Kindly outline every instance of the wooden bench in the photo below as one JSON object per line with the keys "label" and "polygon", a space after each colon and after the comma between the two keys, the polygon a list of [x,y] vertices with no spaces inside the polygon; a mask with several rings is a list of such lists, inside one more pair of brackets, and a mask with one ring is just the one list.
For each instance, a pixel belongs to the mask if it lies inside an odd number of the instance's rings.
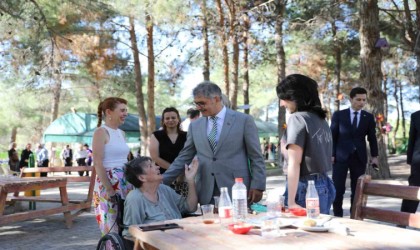
{"label": "wooden bench", "polygon": [[[72,225],[71,211],[73,205],[69,204],[67,190],[67,178],[22,178],[14,177],[12,178],[6,178],[0,179],[0,226],[20,221],[42,217],[59,213],[63,213],[65,218],[66,224],[69,229]],[[14,193],[15,198],[18,198],[19,192],[37,189],[49,189],[52,188],[59,188],[60,193],[60,197],[59,201],[61,205],[57,207],[38,210],[32,210],[10,214],[4,214],[6,203],[8,193]]]}
{"label": "wooden bench", "polygon": [[[76,211],[70,216],[73,218],[77,216],[86,211],[90,211],[92,205],[93,195],[93,191],[95,183],[96,174],[95,170],[93,166],[80,166],[76,167],[49,167],[27,168],[21,168],[21,178],[27,178],[27,175],[33,173],[59,173],[84,171],[88,171],[89,176],[78,176],[64,175],[59,177],[67,179],[67,183],[74,182],[89,182],[89,189],[86,198],[81,200],[69,199],[69,203],[68,208],[72,211]],[[26,197],[20,196],[16,195],[11,199],[12,202],[17,201],[44,202],[61,202],[60,199],[48,199],[44,197],[38,196]]]}
{"label": "wooden bench", "polygon": [[381,183],[376,181],[371,181],[371,175],[364,175],[359,177],[353,203],[353,209],[350,218],[359,220],[368,219],[385,222],[402,226],[408,226],[418,228],[420,228],[420,214],[416,213],[417,214],[389,210],[373,207],[369,207],[367,204],[368,196],[380,196],[385,197],[420,201],[420,187]]}

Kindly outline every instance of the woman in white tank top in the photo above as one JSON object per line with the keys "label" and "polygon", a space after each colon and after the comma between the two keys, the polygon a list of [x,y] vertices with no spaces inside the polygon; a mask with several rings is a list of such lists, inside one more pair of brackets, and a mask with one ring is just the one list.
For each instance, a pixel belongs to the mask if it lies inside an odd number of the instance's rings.
{"label": "woman in white tank top", "polygon": [[[116,193],[120,194],[123,199],[134,188],[125,180],[124,173],[124,165],[127,161],[127,157],[129,153],[129,148],[126,143],[124,132],[118,128],[124,121],[127,116],[127,100],[116,97],[108,97],[98,105],[98,126],[94,133],[92,146],[93,156],[93,161],[97,176],[95,183],[93,198],[95,209],[96,218],[102,234],[105,235],[111,231],[118,232],[118,227],[114,226],[117,214],[118,207],[114,202]],[[104,125],[101,125],[104,119]]]}

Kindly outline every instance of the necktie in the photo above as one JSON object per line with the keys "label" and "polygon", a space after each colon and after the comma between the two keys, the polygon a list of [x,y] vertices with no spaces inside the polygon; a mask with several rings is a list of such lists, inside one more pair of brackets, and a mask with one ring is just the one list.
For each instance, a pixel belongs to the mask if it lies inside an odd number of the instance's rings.
{"label": "necktie", "polygon": [[210,119],[212,122],[212,128],[208,136],[208,139],[213,152],[215,151],[216,145],[217,126],[217,121],[218,117],[217,117],[213,116],[215,117],[210,117]]}
{"label": "necktie", "polygon": [[354,115],[352,123],[352,127],[354,131],[355,130],[357,129],[357,116],[358,112],[355,112],[353,113]]}

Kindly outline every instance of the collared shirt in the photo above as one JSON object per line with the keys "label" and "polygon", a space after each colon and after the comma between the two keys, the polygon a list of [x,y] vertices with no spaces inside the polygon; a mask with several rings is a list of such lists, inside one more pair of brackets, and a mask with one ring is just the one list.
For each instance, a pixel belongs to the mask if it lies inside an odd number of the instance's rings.
{"label": "collared shirt", "polygon": [[357,112],[358,119],[357,120],[357,127],[358,127],[360,122],[360,118],[361,110],[357,111],[356,111],[351,108],[350,109],[350,122],[351,124],[355,115],[354,112]]}
{"label": "collared shirt", "polygon": [[68,157],[72,158],[72,156],[70,152],[71,152],[70,149],[64,148],[62,152],[61,153],[61,158],[63,159],[70,158]]}
{"label": "collared shirt", "polygon": [[[222,127],[224,123],[224,121],[226,114],[226,108],[224,105],[222,109],[216,116],[218,117],[217,122],[217,128],[216,143],[218,143],[221,133]],[[209,135],[212,128],[213,124],[211,120],[211,116],[207,117],[208,122],[207,125],[207,135]]]}
{"label": "collared shirt", "polygon": [[40,148],[42,149],[37,149],[36,151],[37,161],[40,162],[38,161],[43,161],[48,159],[48,150],[45,148]]}

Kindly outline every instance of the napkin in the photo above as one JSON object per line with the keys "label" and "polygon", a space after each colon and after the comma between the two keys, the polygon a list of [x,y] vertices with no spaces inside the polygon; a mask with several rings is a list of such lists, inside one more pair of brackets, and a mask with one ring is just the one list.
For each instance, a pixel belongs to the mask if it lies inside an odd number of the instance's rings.
{"label": "napkin", "polygon": [[332,220],[324,223],[324,227],[328,227],[329,228],[329,232],[331,232],[346,236],[350,235],[350,229],[346,226],[343,224],[337,221]]}

